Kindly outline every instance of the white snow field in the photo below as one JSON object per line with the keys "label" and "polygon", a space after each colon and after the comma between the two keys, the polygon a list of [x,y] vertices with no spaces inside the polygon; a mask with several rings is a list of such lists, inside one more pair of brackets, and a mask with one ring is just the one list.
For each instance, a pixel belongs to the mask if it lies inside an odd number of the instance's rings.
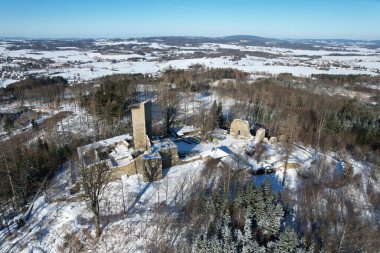
{"label": "white snow field", "polygon": [[[0,74],[0,87],[4,87],[23,78],[27,75],[40,75],[63,76],[71,82],[80,82],[93,79],[107,75],[125,73],[138,73],[158,75],[167,68],[186,69],[191,65],[198,64],[216,68],[234,68],[251,73],[265,73],[275,75],[282,73],[291,73],[297,76],[307,76],[324,73],[337,74],[363,74],[376,75],[380,73],[380,53],[378,49],[370,49],[363,47],[359,44],[355,46],[337,46],[332,44],[334,51],[320,50],[307,50],[293,49],[265,46],[244,46],[232,44],[208,43],[202,43],[198,47],[190,46],[176,46],[168,45],[163,42],[146,42],[130,40],[121,41],[103,40],[93,42],[96,47],[129,46],[138,45],[150,49],[146,53],[140,54],[128,49],[113,53],[107,51],[103,53],[89,48],[59,47],[54,51],[49,51],[29,49],[12,50],[8,48],[15,41],[0,41],[0,59],[12,59],[12,61],[0,61],[0,70],[19,64],[37,60],[52,60],[46,68],[28,70],[13,68],[11,72]],[[210,53],[220,50],[236,50],[247,54],[239,59],[234,59],[234,53],[215,57]],[[246,55],[252,53],[262,53],[271,54],[271,57]],[[178,59],[166,60],[160,59],[168,55],[177,56]],[[205,57],[193,57],[196,52],[205,54]]]}
{"label": "white snow field", "polygon": [[[44,196],[40,196],[36,202],[30,218],[25,226],[17,230],[13,224],[13,236],[6,239],[6,229],[0,231],[1,252],[68,252],[69,248],[74,249],[84,244],[85,252],[146,252],[146,244],[155,243],[162,236],[170,238],[181,236],[182,228],[160,230],[165,223],[170,224],[170,219],[175,219],[177,210],[185,203],[190,193],[194,192],[193,186],[201,180],[201,173],[205,165],[200,156],[192,161],[164,170],[163,179],[150,183],[142,182],[142,175],[126,176],[109,184],[101,204],[102,235],[96,244],[94,230],[91,224],[92,215],[85,203],[79,196],[69,194],[70,171],[67,164],[57,173],[48,190],[48,203]],[[200,144],[199,149],[205,152],[215,150],[223,150],[221,158],[225,164],[231,164],[234,168],[245,167],[250,170],[254,170],[275,164],[282,160],[284,153],[280,145],[273,145],[265,144],[265,152],[260,162],[241,153],[244,147],[250,144],[253,140],[237,139],[228,135],[225,139],[216,143]],[[281,184],[284,172],[281,168],[276,173],[265,175],[254,176],[255,186],[261,185],[265,179],[269,179],[275,192],[280,192],[284,186],[292,191],[296,189],[298,181],[298,172],[294,169],[287,169],[285,186]],[[311,163],[319,154],[312,149],[299,146],[294,146],[290,159],[302,164],[302,169],[308,169]],[[371,180],[365,172],[365,165],[349,160],[353,164],[355,174],[362,175],[363,186],[367,180]],[[365,198],[365,188],[358,191],[352,189],[348,193],[362,202],[364,207],[367,202]],[[330,159],[332,163],[340,163],[332,153]]]}

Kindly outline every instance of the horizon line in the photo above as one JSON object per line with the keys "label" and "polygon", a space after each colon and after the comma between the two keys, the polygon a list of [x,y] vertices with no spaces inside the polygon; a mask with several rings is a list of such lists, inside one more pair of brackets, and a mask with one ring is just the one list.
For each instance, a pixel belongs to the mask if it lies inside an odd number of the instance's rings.
{"label": "horizon line", "polygon": [[143,36],[82,36],[50,36],[4,36],[0,35],[0,39],[4,39],[27,40],[87,40],[94,39],[92,40],[101,39],[133,39],[156,38],[170,37],[174,38],[176,37],[183,38],[216,38],[214,39],[242,36],[250,37],[254,38],[254,37],[262,39],[277,40],[313,40],[311,41],[320,40],[327,40],[325,41],[334,40],[359,41],[365,41],[369,42],[380,41],[380,38],[376,39],[339,38],[306,38],[308,37],[302,38],[295,38],[289,37],[285,38],[277,37],[267,37],[255,35],[245,34],[234,34],[236,35],[215,36],[193,35],[165,35]]}

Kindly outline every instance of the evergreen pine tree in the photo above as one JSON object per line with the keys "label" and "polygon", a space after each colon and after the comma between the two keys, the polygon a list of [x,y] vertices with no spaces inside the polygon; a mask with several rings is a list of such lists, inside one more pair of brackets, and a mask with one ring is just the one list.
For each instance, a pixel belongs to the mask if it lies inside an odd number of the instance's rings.
{"label": "evergreen pine tree", "polygon": [[312,253],[314,252],[314,248],[312,244],[309,248],[307,245],[304,238],[303,237],[300,241],[299,239],[299,244],[296,250],[296,253]]}
{"label": "evergreen pine tree", "polygon": [[278,241],[271,245],[272,246],[275,253],[288,252],[296,252],[296,250],[299,244],[299,239],[298,239],[296,234],[293,230],[289,228],[285,228],[285,230],[284,232],[280,234]]}
{"label": "evergreen pine tree", "polygon": [[271,184],[268,179],[267,177],[264,181],[263,185],[262,185],[261,189],[263,193],[263,197],[264,197],[266,203],[272,204],[275,199],[274,193],[273,193],[272,189]]}
{"label": "evergreen pine tree", "polygon": [[195,241],[193,252],[196,253],[207,253],[207,238],[205,237],[202,238],[202,236],[197,236],[196,240]]}
{"label": "evergreen pine tree", "polygon": [[202,189],[199,193],[199,207],[200,207],[202,211],[207,211],[208,205],[207,197],[205,191],[203,190]]}
{"label": "evergreen pine tree", "polygon": [[210,114],[213,127],[214,129],[217,126],[218,122],[218,106],[215,100],[214,101],[210,109]]}
{"label": "evergreen pine tree", "polygon": [[202,240],[200,235],[198,235],[195,240],[193,248],[192,252],[193,251],[195,253],[202,252],[202,244],[201,240]]}
{"label": "evergreen pine tree", "polygon": [[178,253],[185,253],[186,251],[187,242],[184,240],[180,242],[177,247]]}
{"label": "evergreen pine tree", "polygon": [[221,210],[223,204],[222,200],[223,201],[222,197],[219,190],[215,190],[214,192],[213,190],[212,197],[213,207],[217,210]]}
{"label": "evergreen pine tree", "polygon": [[257,191],[255,195],[254,196],[253,212],[258,225],[261,220],[265,219],[266,213],[266,206],[264,201],[264,197],[262,191]]}
{"label": "evergreen pine tree", "polygon": [[213,253],[220,253],[222,250],[220,243],[216,235],[212,236],[208,241],[208,252]]}
{"label": "evergreen pine tree", "polygon": [[234,207],[236,208],[243,207],[244,201],[245,203],[244,198],[244,193],[242,188],[238,188],[236,191],[234,200],[233,201]]}
{"label": "evergreen pine tree", "polygon": [[261,246],[255,241],[253,241],[252,244],[252,251],[250,252],[259,253],[266,253],[267,251],[265,246]]}
{"label": "evergreen pine tree", "polygon": [[273,204],[271,205],[272,211],[271,213],[270,211],[268,216],[269,222],[269,228],[268,226],[269,234],[272,235],[277,235],[279,232],[281,226],[281,222],[284,216],[284,212],[283,208],[281,204],[273,205]]}
{"label": "evergreen pine tree", "polygon": [[218,127],[221,128],[224,126],[224,119],[223,112],[222,103],[220,102],[219,101],[217,109]]}
{"label": "evergreen pine tree", "polygon": [[267,238],[278,235],[283,217],[284,216],[284,212],[281,204],[276,204],[274,195],[271,189],[271,184],[267,181],[265,181],[261,188],[258,192],[257,197],[257,201],[255,207],[255,211],[256,221],[258,226],[262,232],[265,237]]}
{"label": "evergreen pine tree", "polygon": [[254,240],[252,236],[252,227],[251,229],[252,223],[252,211],[250,207],[249,206],[246,210],[245,217],[244,233],[242,233],[239,229],[237,232],[237,239],[240,251],[240,252],[245,253],[255,252],[256,253],[265,253],[266,251],[265,247],[261,246],[255,241]]}
{"label": "evergreen pine tree", "polygon": [[[253,207],[255,203],[257,200],[257,193],[254,187],[254,185],[252,181],[247,187],[246,190],[244,197],[244,201],[247,207],[249,207],[247,206]],[[253,211],[256,211],[252,209],[251,211],[255,212]]]}
{"label": "evergreen pine tree", "polygon": [[231,218],[228,209],[227,209],[222,218],[220,229],[221,238],[222,252],[227,253],[231,253],[236,252],[236,248],[234,239],[230,228]]}
{"label": "evergreen pine tree", "polygon": [[252,212],[250,207],[248,207],[245,214],[244,237],[243,235],[242,242],[242,253],[248,253],[253,251],[253,242],[251,226],[252,225],[251,218],[251,214]]}

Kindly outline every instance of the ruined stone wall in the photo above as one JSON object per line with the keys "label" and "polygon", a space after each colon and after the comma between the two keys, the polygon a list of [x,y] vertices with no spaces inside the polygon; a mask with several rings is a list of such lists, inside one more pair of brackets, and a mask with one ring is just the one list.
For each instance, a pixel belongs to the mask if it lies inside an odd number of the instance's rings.
{"label": "ruined stone wall", "polygon": [[116,168],[112,175],[114,180],[119,179],[123,176],[127,175],[128,176],[139,174],[143,175],[143,181],[148,182],[150,178],[149,177],[153,175],[153,180],[158,180],[162,178],[162,159],[160,158],[143,159],[140,155],[130,163],[128,165]]}
{"label": "ruined stone wall", "polygon": [[125,166],[123,166],[116,168],[113,174],[113,176],[116,180],[116,178],[121,178],[121,176],[126,175],[130,176],[132,175],[139,174],[143,174],[142,164],[142,160],[141,157],[137,157],[137,158],[132,161],[132,162]]}
{"label": "ruined stone wall", "polygon": [[235,136],[238,136],[246,138],[250,138],[252,137],[250,133],[250,125],[248,121],[239,119],[234,119],[231,124],[230,133]]}
{"label": "ruined stone wall", "polygon": [[130,146],[128,142],[125,140],[123,140],[121,141],[117,144],[122,145],[128,149],[129,149],[129,145]]}
{"label": "ruined stone wall", "polygon": [[154,181],[162,179],[163,174],[162,173],[162,159],[160,158],[150,158],[148,159],[142,159],[142,164],[141,168],[143,172],[143,179],[145,182]]}
{"label": "ruined stone wall", "polygon": [[255,142],[259,143],[263,142],[263,141],[265,137],[266,130],[263,128],[259,128],[256,132],[255,138]]}
{"label": "ruined stone wall", "polygon": [[301,168],[301,164],[297,162],[288,162],[287,164],[287,168],[290,169],[299,169]]}
{"label": "ruined stone wall", "polygon": [[278,138],[276,137],[270,137],[269,142],[269,144],[277,144],[278,142]]}
{"label": "ruined stone wall", "polygon": [[178,148],[176,147],[171,147],[167,148],[164,148],[159,151],[160,154],[162,158],[162,168],[169,168],[178,164],[179,162],[178,152]]}

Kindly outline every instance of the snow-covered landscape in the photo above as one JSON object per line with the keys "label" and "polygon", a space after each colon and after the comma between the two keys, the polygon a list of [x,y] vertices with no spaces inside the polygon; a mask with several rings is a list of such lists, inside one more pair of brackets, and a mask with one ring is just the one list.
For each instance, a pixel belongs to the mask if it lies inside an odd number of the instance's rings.
{"label": "snow-covered landscape", "polygon": [[[363,217],[377,223],[379,218],[377,213],[372,213],[373,207],[367,195],[369,184],[376,193],[380,191],[378,178],[374,177],[371,171],[375,165],[356,160],[348,155],[343,155],[338,152],[323,153],[310,146],[305,146],[301,143],[293,143],[289,157],[285,158],[289,148],[280,143],[249,137],[237,136],[224,130],[218,130],[211,136],[216,136],[216,140],[199,142],[185,135],[199,131],[194,126],[172,128],[178,137],[170,137],[178,148],[178,153],[187,154],[180,158],[180,164],[163,170],[163,178],[152,182],[145,182],[141,174],[133,175],[124,175],[108,184],[101,201],[102,236],[97,240],[92,223],[92,215],[83,196],[76,194],[71,194],[73,161],[68,161],[54,172],[54,176],[43,193],[37,195],[25,226],[19,228],[16,222],[10,222],[11,237],[5,228],[1,232],[1,252],[70,252],[80,250],[103,252],[143,252],[150,251],[150,246],[175,235],[179,236],[177,244],[187,231],[183,228],[171,227],[180,211],[194,195],[194,191],[205,179],[204,170],[208,168],[208,158],[217,161],[224,166],[253,175],[252,180],[257,188],[262,186],[265,181],[269,182],[274,192],[280,194],[286,190],[295,195],[302,186],[302,178],[315,168],[315,163],[321,160],[325,161],[326,170],[320,172],[319,177],[324,178],[340,177],[347,173],[345,168],[352,168],[352,178],[360,178],[354,187],[348,185],[338,189],[345,189],[346,195],[356,202],[366,211],[362,213]],[[94,117],[78,105],[68,102],[53,110],[42,104],[33,104],[27,105],[35,111],[44,112],[45,116],[38,121],[42,123],[44,119],[68,111],[73,113],[59,122],[54,128],[65,136],[72,134],[90,137],[95,135]],[[189,105],[185,98],[180,107],[189,114],[197,113],[204,106],[211,108],[214,101],[223,102],[225,110],[231,110],[235,101],[223,99],[215,94],[203,95],[199,93]],[[107,146],[126,138],[132,141],[131,132],[127,134],[99,142]],[[132,156],[133,150],[120,148],[114,151],[118,157]],[[219,169],[211,173],[210,182],[221,176]],[[18,104],[8,104],[4,111],[16,109]],[[256,153],[262,141],[262,154],[251,156],[251,152]],[[285,171],[285,163],[297,165],[289,168]],[[163,219],[168,227],[162,229]],[[37,136],[28,143],[37,142]],[[134,158],[129,158],[125,165]],[[156,238],[159,233],[163,237]],[[17,131],[13,135],[18,136]]]}
{"label": "snow-covered landscape", "polygon": [[0,167],[0,253],[299,253],[380,253],[380,72],[380,2],[371,0],[310,0],[164,1],[144,0],[82,1],[0,0]]}
{"label": "snow-covered landscape", "polygon": [[[35,201],[33,211],[27,225],[17,231],[15,236],[5,241],[5,230],[1,233],[2,247],[2,252],[71,252],[70,249],[75,251],[83,247],[91,251],[110,252],[145,252],[147,243],[157,243],[157,234],[160,230],[162,219],[168,219],[165,215],[167,211],[175,216],[175,211],[169,211],[183,207],[197,184],[202,180],[202,171],[205,165],[202,160],[196,159],[181,165],[175,166],[164,171],[165,175],[163,179],[150,183],[143,182],[142,175],[124,176],[120,179],[109,184],[102,202],[102,218],[105,223],[100,241],[94,244],[95,236],[92,227],[89,223],[92,216],[82,199],[69,194],[70,178],[68,164],[64,164],[57,172],[46,193]],[[290,191],[295,191],[299,180],[297,170],[306,170],[310,167],[310,163],[323,155],[309,148],[307,150],[296,146],[290,158],[302,163],[302,168],[296,169],[288,169],[285,187],[281,183],[284,175],[283,169],[277,170],[276,174],[260,175],[253,177],[256,186],[262,185],[265,180],[269,180],[275,192],[282,192],[286,186]],[[223,157],[222,161],[229,163],[232,167],[239,167],[238,162],[250,166],[253,171],[260,167],[266,168],[278,160],[282,160],[281,156],[283,152],[278,145],[266,145],[265,157],[260,163],[248,158],[238,161],[235,156],[251,141],[236,139],[230,136],[214,145],[216,146],[227,146],[232,152],[232,156]],[[362,163],[349,160],[354,169],[354,175],[360,176],[360,187],[356,190],[350,189],[347,194],[361,202],[364,209],[368,209],[366,197],[366,185],[370,182],[378,186],[369,176],[366,166]],[[335,154],[329,154],[329,163],[339,171],[343,161],[337,159]],[[183,233],[182,228],[175,231],[164,231],[164,236],[173,236],[173,233]],[[365,213],[372,219],[377,219],[370,213]],[[207,150],[215,146],[210,144],[210,147],[202,147]]]}
{"label": "snow-covered landscape", "polygon": [[[334,41],[288,42],[284,43],[274,42],[269,39],[260,46],[255,46],[255,39],[248,37],[244,39],[235,38],[231,39],[224,38],[213,39],[219,43],[209,43],[209,38],[193,40],[189,38],[181,42],[176,42],[159,38],[114,40],[108,39],[90,40],[75,46],[62,47],[55,44],[73,44],[73,41],[48,41],[46,48],[52,47],[50,50],[34,49],[44,47],[45,42],[37,41],[8,40],[4,39],[0,40],[0,86],[4,86],[22,79],[29,75],[63,76],[73,83],[86,81],[107,75],[127,73],[139,73],[157,75],[170,68],[181,69],[187,69],[196,64],[214,68],[235,68],[249,73],[256,74],[276,75],[282,73],[291,73],[296,76],[303,76],[308,77],[312,74],[361,74],[378,75],[380,71],[380,46],[371,41],[339,42]],[[36,62],[38,67],[32,67]],[[42,66],[39,62],[43,62]]]}

